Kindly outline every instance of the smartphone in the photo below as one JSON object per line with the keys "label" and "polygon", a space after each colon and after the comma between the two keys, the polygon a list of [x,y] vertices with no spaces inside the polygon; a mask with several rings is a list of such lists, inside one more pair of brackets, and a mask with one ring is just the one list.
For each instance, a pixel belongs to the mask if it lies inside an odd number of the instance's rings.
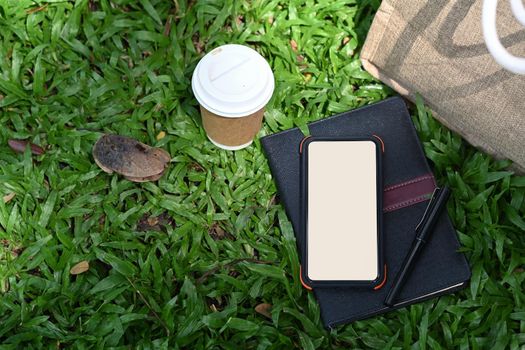
{"label": "smartphone", "polygon": [[372,136],[368,138],[328,138],[310,137],[303,140],[300,151],[301,155],[301,229],[304,239],[301,274],[302,282],[311,287],[322,286],[354,286],[373,287],[379,285],[383,280],[384,271],[382,253],[382,176],[381,167],[382,141]]}

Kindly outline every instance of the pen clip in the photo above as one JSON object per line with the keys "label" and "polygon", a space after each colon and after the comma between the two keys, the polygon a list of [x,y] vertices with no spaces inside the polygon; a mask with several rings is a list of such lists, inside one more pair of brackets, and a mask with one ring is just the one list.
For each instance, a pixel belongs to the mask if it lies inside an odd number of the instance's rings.
{"label": "pen clip", "polygon": [[417,225],[415,229],[417,233],[419,229],[422,224],[427,220],[430,213],[431,213],[434,206],[437,198],[442,189],[438,187],[436,187],[433,192],[429,202],[422,217],[420,221]]}

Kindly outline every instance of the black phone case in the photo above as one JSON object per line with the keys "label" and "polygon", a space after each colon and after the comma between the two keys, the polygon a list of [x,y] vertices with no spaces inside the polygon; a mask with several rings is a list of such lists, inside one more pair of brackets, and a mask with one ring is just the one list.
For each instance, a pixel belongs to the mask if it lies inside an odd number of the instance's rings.
{"label": "black phone case", "polygon": [[[300,196],[301,223],[300,229],[303,235],[304,239],[302,243],[302,251],[304,255],[301,260],[302,262],[301,274],[302,282],[311,288],[320,287],[351,287],[358,287],[371,288],[376,287],[384,281],[384,266],[382,236],[382,207],[382,193],[383,189],[382,172],[382,141],[378,136],[373,135],[369,137],[355,136],[357,137],[307,137],[301,142],[299,151],[301,159],[300,180]],[[378,274],[374,280],[327,280],[319,281],[311,280],[308,276],[308,231],[307,233],[308,207],[308,155],[309,145],[317,141],[328,141],[332,142],[345,141],[370,141],[374,143],[376,147],[376,182],[377,204],[377,220],[378,264],[377,268]]]}

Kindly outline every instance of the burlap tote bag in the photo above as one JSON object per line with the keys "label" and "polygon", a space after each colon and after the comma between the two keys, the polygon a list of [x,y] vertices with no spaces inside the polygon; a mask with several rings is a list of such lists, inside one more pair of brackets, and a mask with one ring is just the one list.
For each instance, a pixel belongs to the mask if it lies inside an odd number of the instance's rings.
{"label": "burlap tote bag", "polygon": [[[431,1],[415,0],[384,0],[376,15],[361,54],[363,65],[370,73],[413,101],[416,93],[420,94],[441,122],[461,135],[472,144],[496,156],[511,159],[521,170],[525,169],[525,76],[513,73],[501,67],[490,54],[484,40],[482,28],[482,1],[454,0],[435,0]],[[525,29],[513,15],[509,3],[501,0],[497,12],[497,30],[501,43],[513,55],[525,58]]]}

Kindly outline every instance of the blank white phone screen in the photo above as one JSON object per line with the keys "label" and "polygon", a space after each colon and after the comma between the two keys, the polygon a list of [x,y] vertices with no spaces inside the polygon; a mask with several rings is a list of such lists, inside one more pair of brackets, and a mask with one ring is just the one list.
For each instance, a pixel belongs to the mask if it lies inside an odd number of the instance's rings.
{"label": "blank white phone screen", "polygon": [[308,146],[307,224],[308,276],[313,281],[372,281],[378,277],[378,241],[376,144],[371,141],[313,141]]}

